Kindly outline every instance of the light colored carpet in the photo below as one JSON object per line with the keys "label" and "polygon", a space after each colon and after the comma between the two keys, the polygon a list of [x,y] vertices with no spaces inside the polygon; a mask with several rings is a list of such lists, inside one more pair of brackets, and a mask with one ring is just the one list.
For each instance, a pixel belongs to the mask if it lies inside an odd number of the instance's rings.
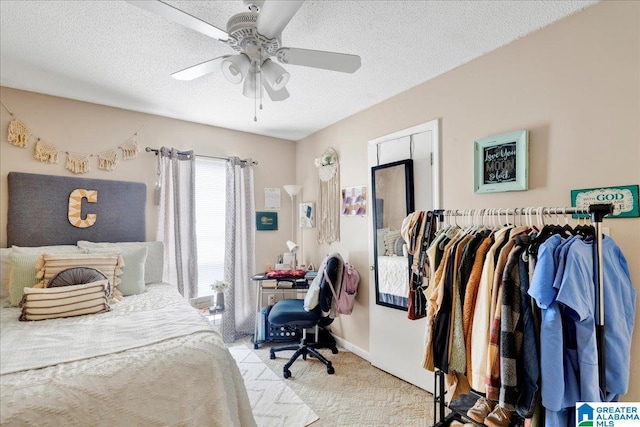
{"label": "light colored carpet", "polygon": [[[374,426],[378,427],[391,426],[424,427],[433,425],[433,398],[431,394],[372,366],[369,362],[350,352],[342,350],[334,356],[329,349],[320,352],[331,361],[335,369],[335,375],[328,375],[325,366],[313,358],[309,358],[305,361],[300,358],[291,366],[292,378],[283,381],[318,415],[319,420],[313,423],[312,427],[339,426]],[[266,345],[257,350],[251,350],[282,380],[282,368],[293,352],[279,352],[275,360],[269,360],[269,346]],[[249,343],[245,343],[248,348],[253,346]]]}
{"label": "light colored carpet", "polygon": [[281,426],[294,427],[304,427],[317,420],[318,416],[294,393],[288,385],[263,363],[253,351],[244,345],[230,347],[229,349],[239,367],[247,389],[254,417],[259,427]]}

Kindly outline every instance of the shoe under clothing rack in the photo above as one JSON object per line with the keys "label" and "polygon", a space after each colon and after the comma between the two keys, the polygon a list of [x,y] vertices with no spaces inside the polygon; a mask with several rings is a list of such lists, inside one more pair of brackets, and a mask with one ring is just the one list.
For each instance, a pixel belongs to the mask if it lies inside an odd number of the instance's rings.
{"label": "shoe under clothing rack", "polygon": [[[545,215],[560,214],[588,214],[595,229],[596,244],[594,246],[594,274],[597,288],[596,297],[596,335],[598,354],[599,385],[603,395],[606,395],[605,354],[605,340],[604,309],[604,276],[602,247],[603,243],[602,230],[602,220],[607,215],[613,213],[613,204],[592,204],[586,209],[572,207],[558,208],[541,208],[541,213]],[[486,424],[479,423],[467,416],[466,411],[455,405],[446,403],[445,373],[436,367],[434,374],[434,427],[447,427],[453,422],[470,423],[480,427]],[[468,215],[468,211],[452,210],[437,210],[433,212],[442,220],[444,215],[455,216],[461,216]],[[526,213],[530,208],[513,208],[506,210],[508,215],[516,215]],[[480,394],[472,391],[470,395],[464,395],[463,399],[468,399],[471,407],[477,398],[484,397]],[[524,420],[515,416],[510,425],[512,427],[524,425]],[[451,411],[446,414],[446,408]],[[501,208],[500,213],[505,214]]]}

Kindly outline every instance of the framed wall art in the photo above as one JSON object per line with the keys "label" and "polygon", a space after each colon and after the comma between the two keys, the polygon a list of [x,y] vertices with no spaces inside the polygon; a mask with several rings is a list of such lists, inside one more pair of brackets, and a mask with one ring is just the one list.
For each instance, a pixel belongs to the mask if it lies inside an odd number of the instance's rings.
{"label": "framed wall art", "polygon": [[256,212],[256,230],[261,231],[269,231],[278,230],[278,219],[277,212],[267,212],[263,211],[261,212]]}
{"label": "framed wall art", "polygon": [[299,204],[299,227],[304,228],[311,228],[315,227],[315,211],[313,202],[305,202]]}
{"label": "framed wall art", "polygon": [[342,188],[342,214],[348,216],[365,216],[367,213],[366,186],[359,186],[355,187]]}
{"label": "framed wall art", "polygon": [[476,140],[474,144],[474,193],[482,193],[516,191],[523,191],[528,189],[528,133],[526,129]]}

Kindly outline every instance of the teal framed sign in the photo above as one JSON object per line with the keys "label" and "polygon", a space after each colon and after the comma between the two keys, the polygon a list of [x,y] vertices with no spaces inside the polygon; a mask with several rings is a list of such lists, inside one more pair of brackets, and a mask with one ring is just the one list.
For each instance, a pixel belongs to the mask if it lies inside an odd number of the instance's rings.
{"label": "teal framed sign", "polygon": [[516,191],[523,191],[528,189],[528,130],[515,131],[474,141],[474,193],[482,193]]}
{"label": "teal framed sign", "polygon": [[277,212],[256,212],[256,230],[261,231],[278,230],[278,221]]}
{"label": "teal framed sign", "polygon": [[[609,218],[640,217],[639,202],[639,185],[594,188],[571,190],[571,202],[573,207],[588,209],[589,205],[595,204],[612,203],[614,209],[613,214],[606,216]],[[586,215],[573,215],[574,218],[584,217]]]}

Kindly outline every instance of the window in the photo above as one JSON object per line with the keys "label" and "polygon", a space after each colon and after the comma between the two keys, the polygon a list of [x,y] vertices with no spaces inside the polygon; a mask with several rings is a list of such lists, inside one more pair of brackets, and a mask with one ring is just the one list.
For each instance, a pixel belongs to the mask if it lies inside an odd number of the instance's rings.
{"label": "window", "polygon": [[198,296],[213,295],[210,285],[216,280],[224,280],[225,239],[225,201],[226,195],[225,160],[220,160],[200,157],[196,157],[195,166],[196,226],[198,261]]}

